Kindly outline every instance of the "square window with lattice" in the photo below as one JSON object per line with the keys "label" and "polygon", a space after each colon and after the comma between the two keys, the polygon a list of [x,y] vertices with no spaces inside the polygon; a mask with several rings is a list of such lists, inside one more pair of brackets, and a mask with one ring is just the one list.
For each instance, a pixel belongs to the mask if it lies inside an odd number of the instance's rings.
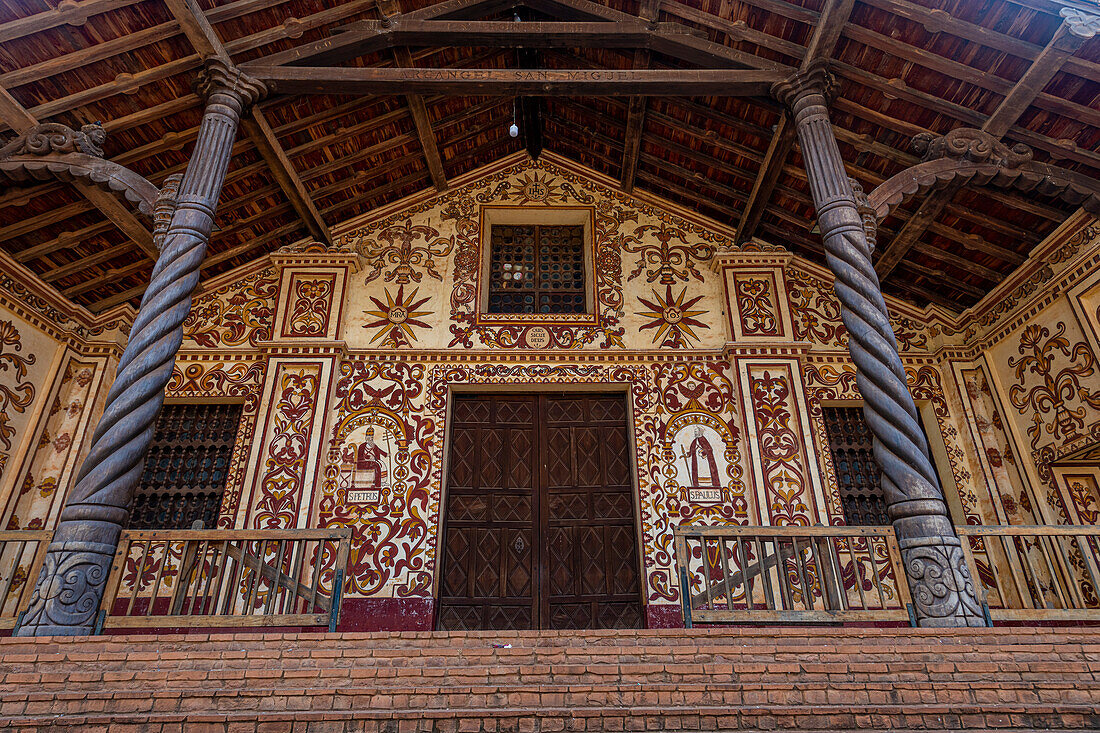
{"label": "square window with lattice", "polygon": [[196,521],[201,521],[204,528],[215,528],[228,478],[228,471],[241,418],[242,406],[238,404],[169,404],[164,406],[157,420],[152,444],[145,462],[143,473],[132,504],[128,527],[132,529],[190,529]]}
{"label": "square window with lattice", "polygon": [[488,312],[492,314],[539,314],[584,313],[586,309],[584,225],[498,224],[491,227],[490,246]]}
{"label": "square window with lattice", "polygon": [[861,407],[821,407],[846,523],[858,526],[882,526],[891,524],[886,512],[886,504],[881,485],[881,472],[874,458],[872,437]]}
{"label": "square window with lattice", "polygon": [[598,321],[596,305],[599,301],[595,254],[595,209],[590,207],[548,206],[482,206],[481,211],[481,249],[478,289],[477,322],[486,325],[527,325],[522,341],[527,346],[540,346],[554,341],[547,327],[557,324],[595,325]]}

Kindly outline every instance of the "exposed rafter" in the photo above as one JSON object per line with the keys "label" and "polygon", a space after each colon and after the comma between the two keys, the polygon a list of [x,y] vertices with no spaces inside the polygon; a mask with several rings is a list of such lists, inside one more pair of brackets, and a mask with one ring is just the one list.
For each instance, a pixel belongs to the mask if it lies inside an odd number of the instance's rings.
{"label": "exposed rafter", "polygon": [[[445,191],[448,186],[441,158],[425,100],[422,95],[410,94],[405,97],[407,105],[417,131],[426,164],[435,187],[439,191]],[[388,27],[401,17],[400,0],[379,0],[378,9],[383,19],[383,23]],[[393,47],[393,56],[398,67],[410,68],[415,66],[411,52],[407,47]]]}
{"label": "exposed rafter", "polygon": [[[620,180],[622,190],[629,192],[633,190],[640,154],[648,101],[646,97],[636,96],[630,98],[628,107],[626,131]],[[639,9],[639,17],[649,27],[656,27],[659,16],[661,0],[642,0]],[[650,51],[643,48],[635,51],[633,69],[647,69],[650,64]]]}
{"label": "exposed rafter", "polygon": [[[428,169],[434,185],[437,190],[442,191],[446,190],[448,186],[441,158],[424,97],[419,94],[408,94],[405,98],[418,135]],[[414,67],[412,56],[408,48],[394,48],[394,54],[397,64],[402,67]]]}
{"label": "exposed rafter", "polygon": [[[736,242],[745,242],[753,236],[775,188],[796,138],[794,125],[785,109],[781,112],[762,164],[745,208],[740,218],[735,235]],[[830,58],[850,16],[856,0],[828,0],[815,27],[800,68],[806,69],[811,63]]]}
{"label": "exposed rafter", "polygon": [[[302,181],[259,106],[254,104],[242,122],[243,127],[267,164],[272,175],[314,238],[331,244],[333,240],[328,227],[312,200]],[[231,64],[231,57],[210,23],[194,0],[165,0],[166,4],[174,15],[195,51],[205,59],[213,56]]]}
{"label": "exposed rafter", "polygon": [[[1050,40],[1025,73],[1002,100],[996,109],[982,124],[981,129],[996,139],[1002,138],[1015,124],[1036,97],[1062,67],[1066,61],[1090,36],[1081,35],[1070,21],[1064,19]],[[940,214],[962,186],[961,183],[948,186],[931,194],[882,252],[874,266],[881,281],[886,279]]]}

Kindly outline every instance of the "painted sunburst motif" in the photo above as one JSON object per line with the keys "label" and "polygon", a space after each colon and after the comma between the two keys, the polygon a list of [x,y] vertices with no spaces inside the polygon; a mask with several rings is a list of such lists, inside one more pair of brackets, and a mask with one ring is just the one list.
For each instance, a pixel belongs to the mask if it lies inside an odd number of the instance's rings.
{"label": "painted sunburst motif", "polygon": [[392,296],[389,290],[385,291],[386,303],[371,295],[370,300],[378,307],[374,310],[365,310],[364,313],[377,319],[362,326],[368,329],[381,328],[371,339],[371,344],[381,340],[381,345],[395,347],[410,346],[412,342],[417,340],[413,327],[428,328],[428,323],[418,319],[432,312],[416,310],[431,298],[429,296],[416,300],[419,288],[415,288],[407,297],[404,293],[404,286],[400,285],[396,296]]}
{"label": "painted sunburst motif", "polygon": [[699,337],[694,328],[710,329],[708,326],[694,317],[708,312],[704,309],[692,310],[692,307],[702,299],[702,295],[686,300],[686,286],[675,298],[672,293],[671,285],[667,285],[664,296],[654,289],[652,301],[639,296],[639,301],[650,310],[636,313],[650,320],[638,330],[656,329],[653,338],[653,343],[660,343],[661,347],[676,348],[683,348],[691,346],[693,341],[698,341]]}

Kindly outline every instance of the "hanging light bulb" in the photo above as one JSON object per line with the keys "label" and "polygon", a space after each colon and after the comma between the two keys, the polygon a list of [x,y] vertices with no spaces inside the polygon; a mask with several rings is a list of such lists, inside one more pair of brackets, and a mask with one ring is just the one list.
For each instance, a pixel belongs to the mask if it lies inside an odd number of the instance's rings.
{"label": "hanging light bulb", "polygon": [[518,116],[518,100],[514,99],[513,102],[513,122],[508,129],[510,137],[515,138],[519,137]]}
{"label": "hanging light bulb", "polygon": [[518,137],[519,133],[519,129],[518,125],[513,122],[510,126],[508,130],[510,137],[514,138]]}

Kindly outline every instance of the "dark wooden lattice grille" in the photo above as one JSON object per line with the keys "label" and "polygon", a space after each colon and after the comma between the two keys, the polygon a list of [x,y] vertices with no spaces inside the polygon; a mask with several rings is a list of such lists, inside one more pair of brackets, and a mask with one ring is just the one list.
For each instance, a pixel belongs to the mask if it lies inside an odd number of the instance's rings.
{"label": "dark wooden lattice grille", "polygon": [[872,437],[860,407],[823,407],[823,414],[837,478],[841,500],[846,520],[849,525],[872,526],[889,524],[880,478],[880,470],[874,459]]}
{"label": "dark wooden lattice grille", "polygon": [[491,231],[489,287],[489,312],[496,314],[538,313],[542,314],[585,313],[584,225],[493,225]]}
{"label": "dark wooden lattice grille", "polygon": [[188,529],[198,519],[207,528],[215,527],[227,479],[227,472],[240,421],[242,406],[235,404],[190,404],[186,405],[165,405],[158,418],[153,440],[131,510],[129,527],[135,529]]}

